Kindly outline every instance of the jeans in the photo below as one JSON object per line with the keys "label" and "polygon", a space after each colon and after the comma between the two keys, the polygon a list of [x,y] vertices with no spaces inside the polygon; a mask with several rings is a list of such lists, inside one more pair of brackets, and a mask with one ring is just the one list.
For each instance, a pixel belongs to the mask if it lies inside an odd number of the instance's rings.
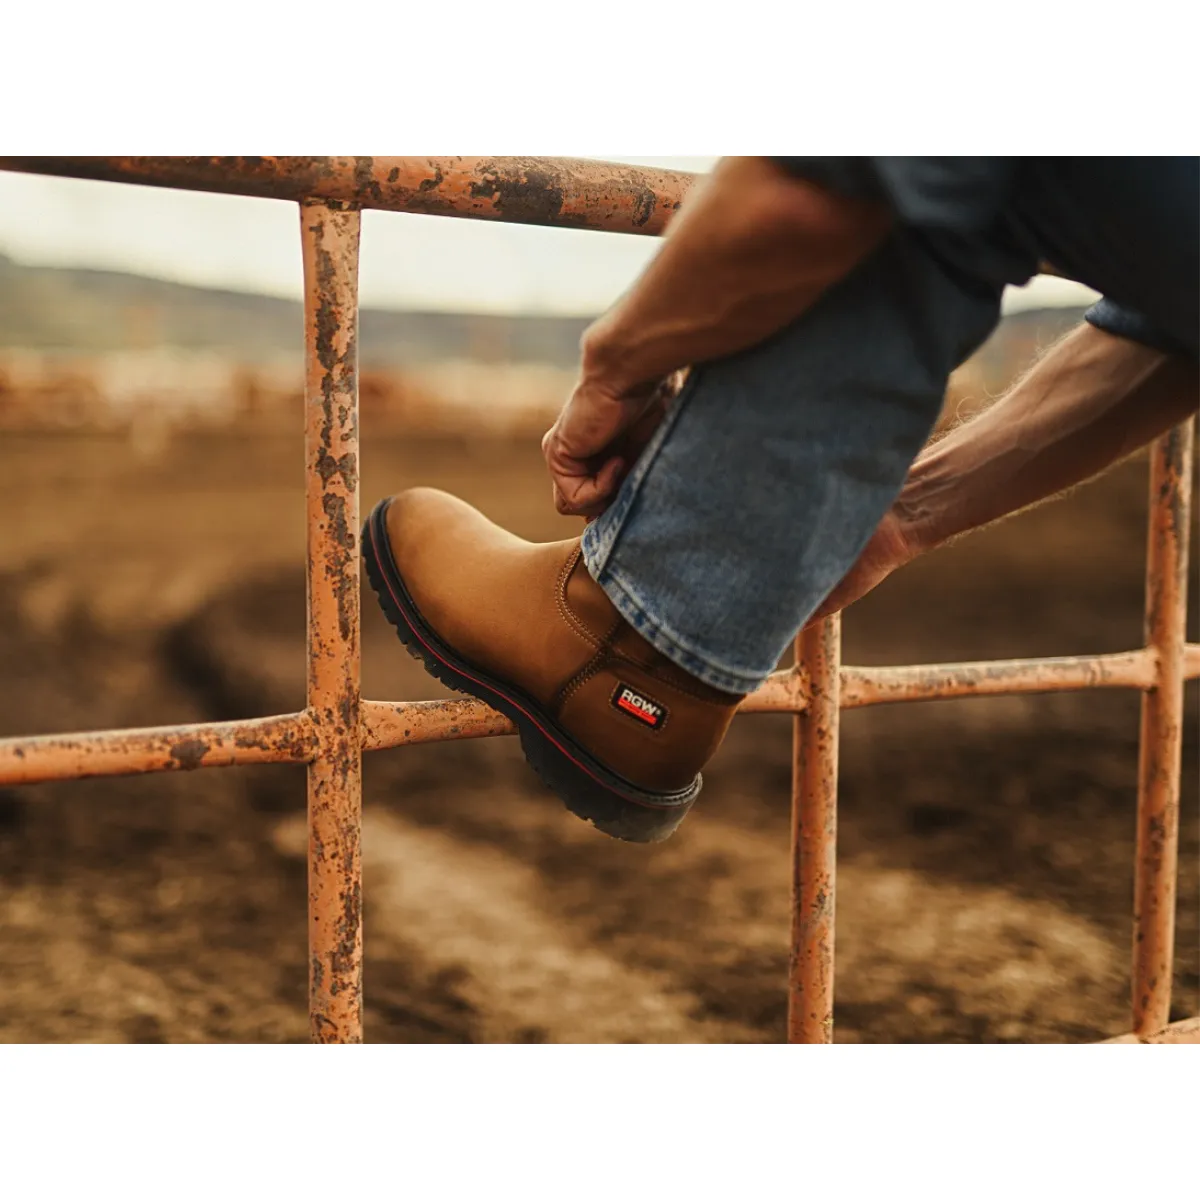
{"label": "jeans", "polygon": [[773,670],[798,630],[855,561],[894,498],[940,411],[949,373],[981,343],[998,321],[1001,287],[967,281],[931,251],[929,239],[900,231],[791,326],[746,352],[696,368],[608,510],[584,530],[583,553],[587,568],[628,622],[666,657],[714,688],[735,693],[751,692]]}

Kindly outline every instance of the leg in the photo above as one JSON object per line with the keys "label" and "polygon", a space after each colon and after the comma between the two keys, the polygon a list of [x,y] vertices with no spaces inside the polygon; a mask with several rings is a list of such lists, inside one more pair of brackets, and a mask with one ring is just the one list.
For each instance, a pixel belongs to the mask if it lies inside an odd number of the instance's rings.
{"label": "leg", "polygon": [[999,290],[965,283],[942,267],[932,240],[901,232],[791,327],[750,351],[697,369],[609,511],[587,528],[582,542],[586,566],[624,618],[663,655],[712,687],[738,693],[753,690],[775,666],[802,624],[852,564],[898,491],[940,408],[948,375],[991,331],[999,315]]}

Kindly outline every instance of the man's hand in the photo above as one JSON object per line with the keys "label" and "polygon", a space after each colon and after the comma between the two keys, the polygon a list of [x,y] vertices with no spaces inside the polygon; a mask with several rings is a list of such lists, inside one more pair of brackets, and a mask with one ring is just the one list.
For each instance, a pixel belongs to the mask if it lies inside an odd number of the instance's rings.
{"label": "man's hand", "polygon": [[543,436],[542,449],[552,479],[555,508],[562,514],[595,518],[607,508],[629,471],[653,435],[678,387],[674,376],[656,386],[644,385],[621,394],[614,388],[586,378],[580,380],[552,428]]}
{"label": "man's hand", "polygon": [[849,572],[826,598],[806,624],[810,625],[847,607],[871,591],[892,573],[915,557],[919,552],[906,535],[903,520],[893,511],[889,511]]}

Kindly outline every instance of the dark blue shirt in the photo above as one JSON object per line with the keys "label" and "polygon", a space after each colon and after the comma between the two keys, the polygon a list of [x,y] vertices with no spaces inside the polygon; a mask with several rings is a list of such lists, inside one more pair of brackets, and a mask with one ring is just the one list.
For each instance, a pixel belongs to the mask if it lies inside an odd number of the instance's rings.
{"label": "dark blue shirt", "polygon": [[886,203],[898,221],[921,236],[946,267],[978,287],[995,288],[1028,282],[1044,261],[1104,296],[1085,316],[1096,327],[1169,351],[1200,357],[1200,158],[994,158],[972,157],[910,158],[820,158],[780,157],[775,160],[792,173],[839,193]]}

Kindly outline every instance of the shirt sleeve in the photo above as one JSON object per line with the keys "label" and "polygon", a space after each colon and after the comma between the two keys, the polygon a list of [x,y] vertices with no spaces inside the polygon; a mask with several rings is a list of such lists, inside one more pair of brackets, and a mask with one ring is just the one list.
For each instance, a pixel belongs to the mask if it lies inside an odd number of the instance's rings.
{"label": "shirt sleeve", "polygon": [[1084,319],[1091,325],[1108,333],[1140,343],[1169,354],[1189,353],[1178,342],[1166,334],[1148,318],[1133,309],[1123,306],[1105,296],[1085,312]]}
{"label": "shirt sleeve", "polygon": [[884,202],[902,222],[913,226],[963,232],[978,231],[992,225],[1011,195],[1017,161],[1011,158],[959,157],[773,157],[773,161],[791,174],[843,195]]}

